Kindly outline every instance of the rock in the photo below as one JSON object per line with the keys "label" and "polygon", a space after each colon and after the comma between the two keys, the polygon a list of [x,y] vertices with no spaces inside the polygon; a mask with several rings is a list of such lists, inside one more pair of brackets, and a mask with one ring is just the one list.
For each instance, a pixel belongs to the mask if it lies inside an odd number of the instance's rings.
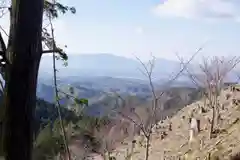
{"label": "rock", "polygon": [[231,94],[226,94],[226,100],[228,100],[231,96]]}

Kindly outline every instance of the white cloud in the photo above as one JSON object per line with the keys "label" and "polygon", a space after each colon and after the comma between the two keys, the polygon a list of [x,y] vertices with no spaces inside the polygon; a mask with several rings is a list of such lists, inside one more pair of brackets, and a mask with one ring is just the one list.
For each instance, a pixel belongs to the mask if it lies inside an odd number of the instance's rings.
{"label": "white cloud", "polygon": [[142,27],[137,27],[135,30],[136,33],[139,34],[143,34],[144,31]]}
{"label": "white cloud", "polygon": [[157,5],[154,9],[154,13],[160,16],[171,16],[176,17],[191,18],[216,19],[230,19],[239,20],[240,16],[240,1],[238,0],[166,0],[166,1],[162,3]]}

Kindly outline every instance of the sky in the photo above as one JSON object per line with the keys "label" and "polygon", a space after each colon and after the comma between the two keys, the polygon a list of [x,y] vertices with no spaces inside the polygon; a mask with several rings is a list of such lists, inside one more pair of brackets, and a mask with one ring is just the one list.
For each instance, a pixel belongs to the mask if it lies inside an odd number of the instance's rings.
{"label": "sky", "polygon": [[[199,56],[227,56],[240,55],[240,0],[61,0],[60,2],[70,6],[75,6],[77,11],[75,15],[69,14],[62,16],[54,22],[55,31],[57,43],[61,46],[66,45],[68,46],[66,50],[68,54],[83,54],[110,53],[121,56],[133,58],[133,54],[143,59],[147,59],[151,54],[157,57],[176,60],[176,53],[185,58],[189,58],[199,47],[204,47]],[[9,18],[6,16],[0,19],[0,25],[7,31]]]}

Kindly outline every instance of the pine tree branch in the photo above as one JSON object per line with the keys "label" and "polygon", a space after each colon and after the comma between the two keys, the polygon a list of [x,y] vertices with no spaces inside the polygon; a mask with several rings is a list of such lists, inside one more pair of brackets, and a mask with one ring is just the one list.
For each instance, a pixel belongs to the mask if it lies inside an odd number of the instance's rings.
{"label": "pine tree branch", "polygon": [[58,49],[54,49],[56,50],[43,50],[42,52],[43,54],[47,54],[52,53],[50,54],[54,53],[57,53],[62,54],[62,50]]}

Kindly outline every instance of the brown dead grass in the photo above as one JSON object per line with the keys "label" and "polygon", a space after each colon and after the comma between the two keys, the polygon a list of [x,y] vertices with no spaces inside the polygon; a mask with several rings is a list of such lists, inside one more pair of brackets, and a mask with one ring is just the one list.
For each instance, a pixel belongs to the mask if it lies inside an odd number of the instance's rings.
{"label": "brown dead grass", "polygon": [[[232,106],[229,102],[234,98],[240,98],[240,93],[233,95],[226,101],[226,94],[231,94],[228,89],[221,94],[220,99],[220,103],[223,104],[223,103],[228,104],[220,112],[223,120],[220,122],[219,131],[216,135],[216,137],[210,140],[208,137],[210,124],[208,119],[211,118],[211,110],[208,108],[206,113],[198,113],[198,105],[203,106],[203,101],[199,101],[187,106],[179,111],[170,120],[172,123],[172,127],[173,131],[167,131],[167,137],[160,141],[159,134],[161,132],[156,130],[153,134],[151,142],[150,155],[150,160],[161,160],[163,156],[166,158],[181,157],[181,159],[188,157],[187,159],[198,159],[202,160],[206,159],[210,153],[210,159],[231,160],[239,159],[240,157],[239,150],[240,152],[240,112],[237,106]],[[188,142],[188,130],[189,126],[187,121],[189,116],[189,113],[194,110],[194,116],[201,120],[201,132],[197,135],[196,140],[193,144],[189,145]],[[115,154],[118,160],[124,160],[124,157],[122,156],[130,146],[130,143],[126,143],[129,145],[123,145],[116,149]],[[144,159],[145,148],[141,145],[137,145],[135,150],[140,153],[133,155],[133,160],[140,160]],[[137,144],[139,144],[139,139],[143,139],[145,137],[136,137]],[[170,122],[164,121],[165,126]]]}

